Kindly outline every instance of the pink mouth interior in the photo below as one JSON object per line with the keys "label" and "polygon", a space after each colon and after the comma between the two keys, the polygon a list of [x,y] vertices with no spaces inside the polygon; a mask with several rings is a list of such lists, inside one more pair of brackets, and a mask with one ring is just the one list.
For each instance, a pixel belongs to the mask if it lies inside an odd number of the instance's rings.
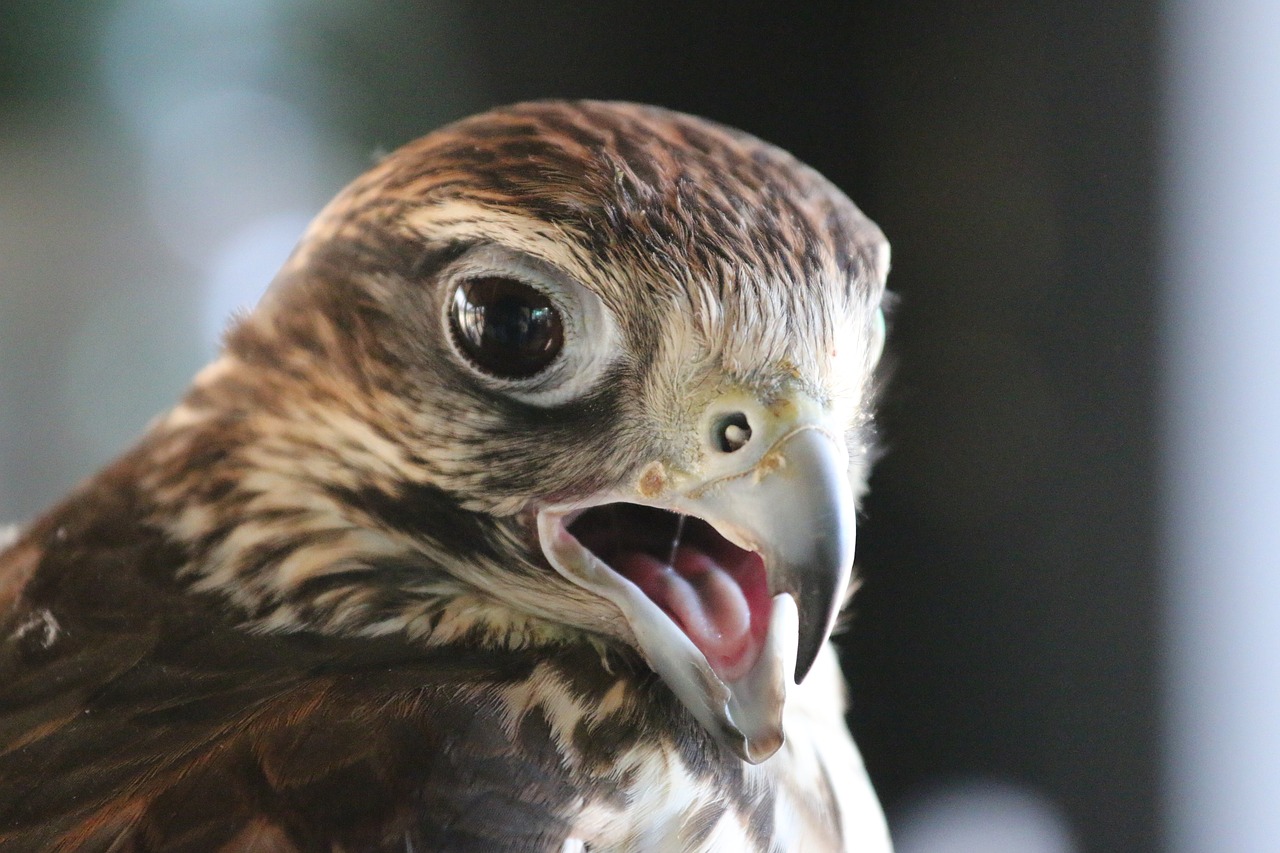
{"label": "pink mouth interior", "polygon": [[733,682],[749,671],[757,660],[768,629],[772,605],[763,559],[757,554],[732,544],[705,521],[655,508],[617,502],[589,509],[576,518],[568,527],[569,532],[612,569],[635,584],[674,621],[701,652],[723,681]]}

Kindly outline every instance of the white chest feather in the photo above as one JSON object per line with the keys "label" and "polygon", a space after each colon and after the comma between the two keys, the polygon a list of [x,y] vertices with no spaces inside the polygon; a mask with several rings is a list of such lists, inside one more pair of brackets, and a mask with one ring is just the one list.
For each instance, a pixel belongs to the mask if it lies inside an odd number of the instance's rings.
{"label": "white chest feather", "polygon": [[687,765],[677,750],[641,743],[620,757],[609,773],[625,783],[623,800],[586,800],[578,816],[568,850],[613,851],[659,850],[666,851],[855,851],[859,853],[887,853],[892,849],[882,811],[843,719],[842,683],[832,650],[826,648],[803,686],[795,689],[787,701],[786,742],[779,752],[759,766],[745,765],[744,797],[731,797]]}

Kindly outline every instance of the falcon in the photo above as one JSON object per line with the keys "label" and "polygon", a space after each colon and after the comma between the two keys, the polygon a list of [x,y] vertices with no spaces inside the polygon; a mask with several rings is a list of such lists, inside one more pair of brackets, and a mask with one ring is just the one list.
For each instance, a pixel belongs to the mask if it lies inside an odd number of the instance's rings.
{"label": "falcon", "polygon": [[132,449],[26,528],[0,554],[0,850],[117,851],[887,851],[884,819],[844,721],[844,688],[828,636],[851,587],[856,512],[868,471],[888,248],[880,230],[828,181],[786,153],[741,132],[673,111],[619,102],[535,102],[495,110],[443,128],[392,153],[339,194],[314,221],[258,306],[231,326],[220,355]]}

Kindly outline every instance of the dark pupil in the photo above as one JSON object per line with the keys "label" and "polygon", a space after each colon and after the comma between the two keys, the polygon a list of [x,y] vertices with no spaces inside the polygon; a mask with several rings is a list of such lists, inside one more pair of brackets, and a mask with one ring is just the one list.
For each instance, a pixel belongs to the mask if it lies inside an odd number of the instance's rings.
{"label": "dark pupil", "polygon": [[561,319],[553,303],[538,290],[518,280],[494,277],[466,280],[455,289],[451,311],[451,322],[459,345],[478,367],[495,375],[511,378],[532,376],[554,361],[563,344],[563,328]]}

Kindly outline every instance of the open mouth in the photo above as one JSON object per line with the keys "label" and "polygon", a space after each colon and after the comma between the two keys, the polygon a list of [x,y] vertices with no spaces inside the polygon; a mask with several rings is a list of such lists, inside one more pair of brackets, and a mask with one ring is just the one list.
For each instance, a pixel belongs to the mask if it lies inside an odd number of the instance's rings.
{"label": "open mouth", "polygon": [[563,614],[566,622],[577,617],[583,628],[630,644],[708,732],[745,761],[757,764],[775,753],[783,742],[783,711],[789,689],[802,682],[823,650],[848,584],[854,555],[856,506],[850,485],[848,455],[843,441],[816,421],[777,429],[746,457],[713,457],[694,475],[686,472],[678,486],[662,492],[663,509],[647,503],[643,490],[620,487],[568,502],[530,506],[527,518],[549,567],[568,581],[610,603],[614,609],[591,607],[583,614]]}
{"label": "open mouth", "polygon": [[642,505],[619,502],[592,507],[566,519],[566,532],[616,574],[633,584],[659,607],[699,650],[722,681],[730,684],[749,672],[760,655],[769,627],[772,605],[764,563],[761,555],[733,544],[702,519]]}

